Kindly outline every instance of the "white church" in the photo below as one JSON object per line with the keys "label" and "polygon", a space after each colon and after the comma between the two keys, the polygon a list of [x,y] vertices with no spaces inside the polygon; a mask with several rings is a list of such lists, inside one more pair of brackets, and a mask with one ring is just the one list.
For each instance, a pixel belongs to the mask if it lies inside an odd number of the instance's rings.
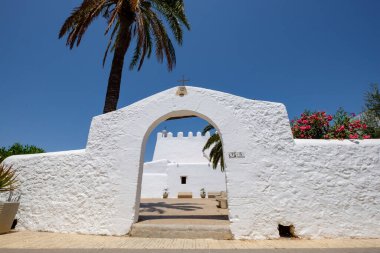
{"label": "white church", "polygon": [[164,189],[169,192],[169,198],[177,198],[179,192],[192,192],[192,198],[200,198],[200,191],[202,188],[207,192],[211,192],[226,191],[226,184],[225,173],[221,171],[220,167],[213,169],[208,157],[209,150],[202,152],[203,147],[210,136],[209,132],[202,136],[201,131],[194,134],[190,131],[186,137],[182,132],[178,132],[175,137],[171,132],[164,131],[157,133],[157,138],[152,161],[144,163],[141,198],[162,198]]}

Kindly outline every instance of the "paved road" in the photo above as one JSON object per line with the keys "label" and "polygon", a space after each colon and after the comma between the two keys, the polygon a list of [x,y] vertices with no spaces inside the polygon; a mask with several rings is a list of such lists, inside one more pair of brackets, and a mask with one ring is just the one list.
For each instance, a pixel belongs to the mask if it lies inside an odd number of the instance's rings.
{"label": "paved road", "polygon": [[42,249],[0,249],[0,253],[67,253],[173,253],[177,252],[186,253],[226,253],[230,252],[241,253],[380,253],[380,248],[354,248],[350,249],[346,248],[347,249],[203,249],[195,250],[173,249]]}
{"label": "paved road", "polygon": [[314,240],[246,240],[242,241],[236,240],[191,239],[149,238],[120,237],[112,236],[102,236],[37,232],[32,232],[24,231],[0,235],[0,253],[24,253],[28,252],[33,253],[41,252],[66,253],[88,253],[93,252],[100,253],[164,253],[168,252],[203,253],[209,252],[217,253],[238,252],[243,253],[247,252],[268,253],[272,252],[279,253],[299,253],[303,252],[308,253],[380,253],[380,239],[336,239]]}

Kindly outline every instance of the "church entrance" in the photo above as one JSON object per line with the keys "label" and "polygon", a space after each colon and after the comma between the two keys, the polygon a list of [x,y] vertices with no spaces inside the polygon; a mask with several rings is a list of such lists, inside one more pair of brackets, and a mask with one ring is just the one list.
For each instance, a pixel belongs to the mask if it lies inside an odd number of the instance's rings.
{"label": "church entrance", "polygon": [[170,117],[160,122],[151,132],[145,144],[145,150],[141,185],[140,204],[137,222],[132,226],[131,236],[142,237],[199,238],[231,239],[232,237],[229,227],[229,218],[225,169],[221,136],[210,122],[188,112],[182,116]]}

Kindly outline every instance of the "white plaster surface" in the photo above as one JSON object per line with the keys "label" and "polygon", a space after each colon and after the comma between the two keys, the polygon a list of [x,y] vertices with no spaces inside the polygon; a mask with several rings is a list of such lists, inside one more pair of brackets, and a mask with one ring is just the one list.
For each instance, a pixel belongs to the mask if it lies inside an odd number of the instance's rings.
{"label": "white plaster surface", "polygon": [[[144,172],[143,176],[141,198],[162,198],[163,188],[168,188],[169,198],[177,198],[179,192],[192,192],[194,198],[200,198],[200,189],[204,188],[206,192],[213,191],[211,192],[220,191],[226,191],[225,173],[221,172],[220,168],[214,169],[207,163],[174,163],[166,162],[165,167],[165,171],[158,173],[162,165],[162,161],[157,162],[148,162],[144,164]],[[186,184],[181,184],[181,176],[186,176],[187,180]]]}
{"label": "white plaster surface", "polygon": [[[203,153],[202,150],[210,135],[208,131],[203,137],[200,132],[195,133],[189,132],[186,137],[181,131],[174,136],[172,132],[164,134],[158,132],[153,157],[153,161],[144,163],[144,167],[141,194],[141,198],[161,198],[165,188],[167,188],[169,193],[169,198],[177,198],[179,192],[192,192],[194,198],[200,198],[200,189],[205,189],[206,193],[210,191],[226,191],[225,173],[221,172],[220,167],[213,169],[208,159],[209,149]],[[186,184],[181,184],[181,177],[187,177]]]}
{"label": "white plaster surface", "polygon": [[167,137],[163,137],[162,133],[158,133],[154,152],[153,157],[153,161],[166,159],[172,162],[181,163],[208,163],[207,154],[209,153],[209,149],[205,151],[206,155],[202,152],[203,147],[210,136],[209,132],[202,136],[200,131],[194,134],[190,131],[186,137],[181,131],[174,137],[172,132],[167,133]]}
{"label": "white plaster surface", "polygon": [[[18,169],[21,184],[22,200],[19,213],[20,225],[23,229],[50,231],[121,235],[129,232],[132,225],[137,219],[141,187],[144,147],[150,132],[162,121],[170,117],[196,115],[214,124],[222,137],[226,161],[226,173],[231,229],[235,238],[261,239],[278,237],[277,224],[293,224],[297,235],[304,238],[343,237],[380,238],[380,144],[380,140],[342,141],[293,140],[286,110],[283,104],[246,99],[225,93],[194,87],[186,87],[188,94],[183,97],[176,96],[176,87],[152,96],[114,112],[94,117],[92,122],[87,145],[85,150],[11,157],[4,162],[11,163]],[[245,158],[229,158],[229,152],[244,152]]]}

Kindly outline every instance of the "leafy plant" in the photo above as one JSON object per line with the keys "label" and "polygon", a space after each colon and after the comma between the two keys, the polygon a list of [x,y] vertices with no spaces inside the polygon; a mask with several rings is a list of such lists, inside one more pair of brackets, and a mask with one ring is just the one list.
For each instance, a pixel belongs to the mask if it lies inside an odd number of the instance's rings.
{"label": "leafy plant", "polygon": [[303,113],[302,113],[300,118],[297,118],[291,121],[292,127],[293,136],[296,138],[313,139],[321,139],[325,137],[329,130],[329,122],[334,118],[330,115],[328,115],[324,112],[312,112],[307,110]]}
{"label": "leafy plant", "polygon": [[[211,148],[211,150],[209,154],[209,159],[212,164],[213,169],[216,169],[219,164],[222,172],[225,168],[225,167],[222,142],[219,133],[215,132],[210,137],[207,141],[203,148],[203,152],[206,150]],[[207,132],[216,128],[210,124],[203,129],[202,133],[203,135]]]}
{"label": "leafy plant", "polygon": [[110,34],[108,45],[106,49],[103,61],[103,66],[109,51],[113,52],[113,58],[109,77],[105,103],[103,113],[105,113],[116,110],[118,100],[120,91],[120,86],[125,56],[131,44],[135,39],[135,47],[131,62],[129,66],[132,70],[136,65],[138,70],[140,70],[145,59],[150,57],[154,47],[158,61],[162,63],[165,57],[169,72],[172,70],[176,63],[176,56],[174,47],[163,23],[162,18],[166,20],[176,40],[180,46],[183,41],[183,33],[182,26],[191,29],[185,13],[183,0],[83,0],[82,4],[73,10],[72,14],[65,21],[59,33],[59,39],[67,34],[67,40],[66,44],[72,49],[75,45],[79,46],[83,36],[92,22],[99,16],[105,18],[107,23],[105,31],[105,35]]}
{"label": "leafy plant", "polygon": [[305,111],[300,118],[295,118],[291,123],[292,131],[294,138],[307,139],[366,139],[371,138],[365,123],[359,119],[355,118],[355,114],[349,114],[341,108],[339,108],[334,116],[328,115],[324,112],[315,112]]}
{"label": "leafy plant", "polygon": [[0,192],[10,192],[16,189],[17,187],[16,185],[17,181],[17,177],[16,172],[12,167],[11,165],[6,165],[2,163],[0,165]]}
{"label": "leafy plant", "polygon": [[8,148],[4,147],[0,147],[0,163],[6,158],[13,155],[27,154],[44,153],[45,151],[41,148],[39,148],[33,145],[23,145],[19,143],[16,143],[14,144]]}
{"label": "leafy plant", "polygon": [[361,117],[368,127],[368,130],[374,138],[380,138],[380,92],[377,84],[372,84],[371,86],[371,90],[365,93],[365,110],[361,115]]}
{"label": "leafy plant", "polygon": [[355,119],[355,114],[348,114],[343,108],[339,108],[334,116],[334,124],[331,128],[328,134],[327,138],[334,139],[366,139],[371,138],[367,130],[367,126],[364,122],[359,119]]}

